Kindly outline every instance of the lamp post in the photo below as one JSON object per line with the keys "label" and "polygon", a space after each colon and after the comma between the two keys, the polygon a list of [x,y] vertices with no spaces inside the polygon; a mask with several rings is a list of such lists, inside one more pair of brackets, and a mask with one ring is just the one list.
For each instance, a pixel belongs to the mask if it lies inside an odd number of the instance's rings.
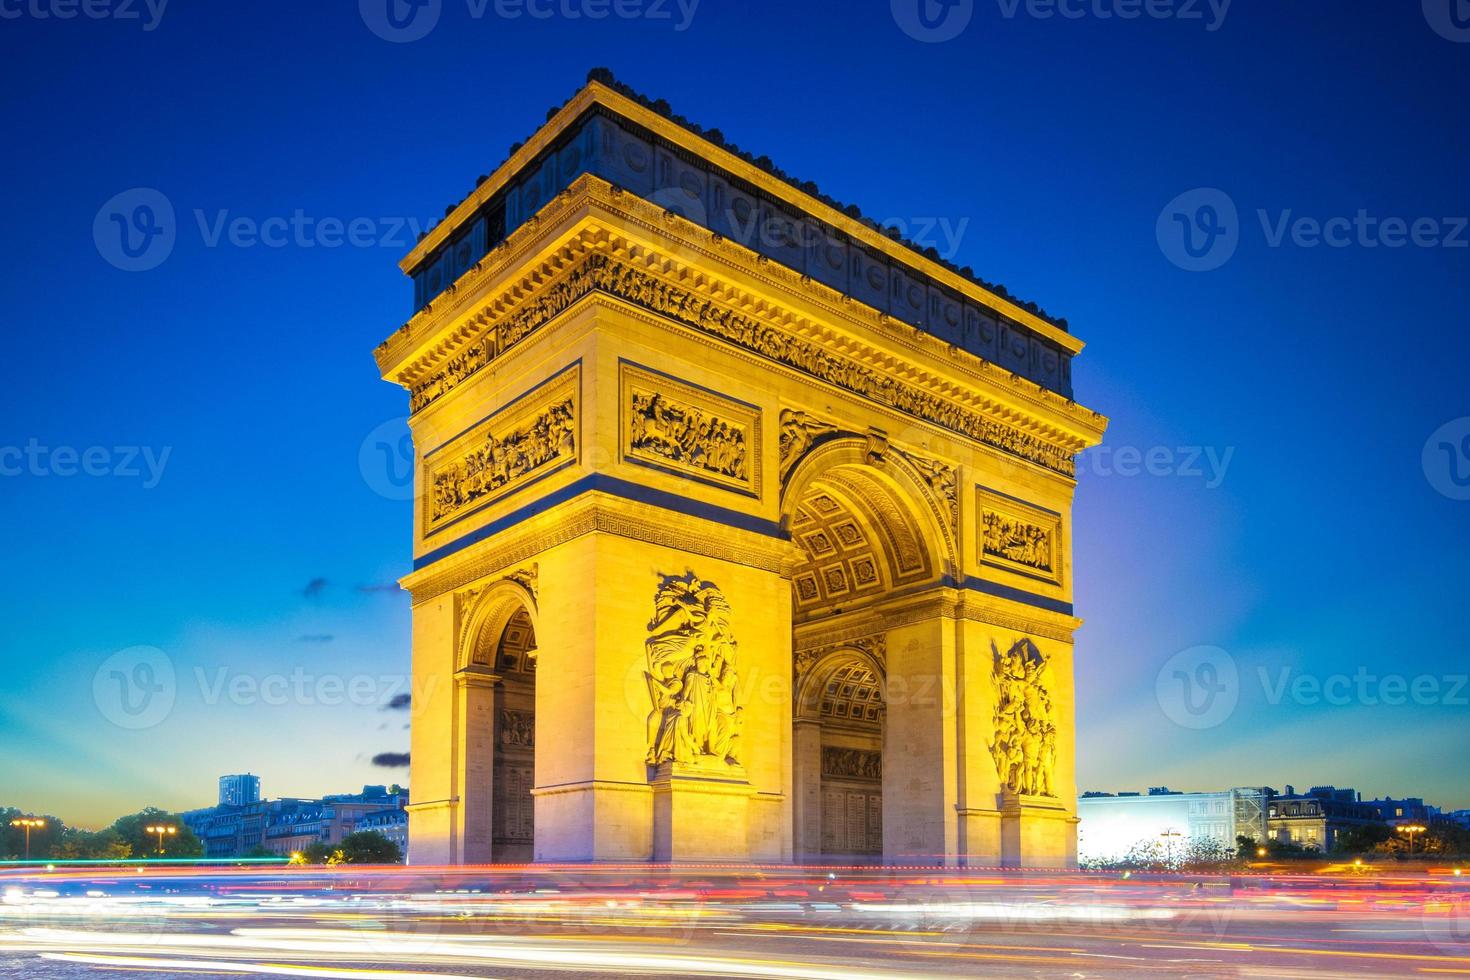
{"label": "lamp post", "polygon": [[1414,852],[1414,833],[1424,833],[1427,829],[1424,825],[1411,824],[1409,825],[1402,825],[1396,828],[1400,833],[1407,833],[1409,842],[1409,856],[1412,857]]}
{"label": "lamp post", "polygon": [[158,847],[157,852],[160,856],[164,854],[164,839],[165,835],[171,836],[177,833],[177,827],[172,825],[160,824],[146,826],[145,830],[149,833],[158,835]]}
{"label": "lamp post", "polygon": [[20,827],[24,828],[25,844],[25,860],[30,860],[30,844],[31,830],[43,827],[47,824],[44,819],[36,818],[18,818],[11,821],[10,825],[14,827]]}

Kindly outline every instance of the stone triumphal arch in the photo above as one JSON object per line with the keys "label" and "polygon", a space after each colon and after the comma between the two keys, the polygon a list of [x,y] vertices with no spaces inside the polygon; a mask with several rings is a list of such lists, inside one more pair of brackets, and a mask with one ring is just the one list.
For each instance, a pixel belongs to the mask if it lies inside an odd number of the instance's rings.
{"label": "stone triumphal arch", "polygon": [[1076,859],[1071,524],[1075,454],[1100,440],[1106,419],[1072,401],[1070,363],[1082,346],[1061,323],[908,242],[597,73],[406,256],[417,313],[376,350],[383,376],[409,390],[416,461],[413,597],[412,860],[416,863],[546,860],[922,861],[962,865],[1056,866]]}

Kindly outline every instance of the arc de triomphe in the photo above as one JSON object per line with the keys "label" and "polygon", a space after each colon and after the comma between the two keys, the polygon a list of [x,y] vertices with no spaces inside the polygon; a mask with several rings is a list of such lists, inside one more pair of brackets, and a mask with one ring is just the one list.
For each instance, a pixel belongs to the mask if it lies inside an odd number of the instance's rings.
{"label": "arc de triomphe", "polygon": [[892,235],[598,73],[448,215],[401,263],[414,280],[417,313],[375,352],[383,376],[409,390],[417,475],[412,574],[414,686],[410,858],[415,864],[537,860],[921,861],[956,865],[1061,866],[1076,861],[1071,520],[1075,454],[1100,440],[1107,420],[1071,400],[1070,362],[1083,345],[1060,324]]}

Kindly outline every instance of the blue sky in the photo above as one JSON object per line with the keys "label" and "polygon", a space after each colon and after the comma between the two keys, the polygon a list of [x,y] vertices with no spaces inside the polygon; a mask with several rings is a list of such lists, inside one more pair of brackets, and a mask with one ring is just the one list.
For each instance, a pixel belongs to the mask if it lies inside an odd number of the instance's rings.
{"label": "blue sky", "polygon": [[[623,15],[592,19],[597,0],[525,5],[442,0],[435,28],[415,42],[387,42],[377,2],[126,5],[63,20],[56,0],[2,0],[1,118],[8,145],[0,258],[9,364],[0,418],[0,455],[6,561],[0,567],[0,800],[94,823],[145,805],[207,804],[219,772],[254,770],[270,795],[306,795],[404,778],[370,758],[408,748],[405,713],[386,708],[408,670],[408,603],[385,586],[408,569],[409,506],[360,450],[379,426],[402,416],[406,396],[377,378],[370,350],[408,316],[412,290],[396,268],[414,226],[432,223],[597,66],[873,216],[955,236],[954,260],[1065,317],[1089,346],[1075,366],[1078,399],[1112,416],[1108,453],[1082,462],[1075,534],[1081,789],[1334,783],[1470,807],[1470,667],[1462,615],[1470,508],[1453,479],[1464,455],[1470,239],[1463,96],[1470,81],[1470,46],[1444,2],[1161,3],[1168,16],[1122,19],[1127,0],[1053,6],[985,0],[928,10],[946,40],[924,40],[910,3],[626,2]],[[93,235],[103,204],[138,187],[156,190],[175,212],[175,244],[154,269],[124,272]],[[119,727],[98,706],[114,653],[154,646],[175,675],[173,708],[149,727]],[[1210,271],[1188,271],[1174,214],[1200,236],[1210,226],[1199,189],[1218,190],[1235,210]],[[1205,713],[1175,681],[1213,684],[1233,667],[1236,681]],[[1372,227],[1313,245],[1310,224],[1364,215]],[[298,213],[314,230],[272,246],[227,230],[287,228]],[[322,220],[365,221],[364,243],[332,246]],[[1390,217],[1419,223],[1419,242],[1391,246]],[[1397,704],[1393,678],[1433,680]],[[334,698],[331,677],[359,687]]]}

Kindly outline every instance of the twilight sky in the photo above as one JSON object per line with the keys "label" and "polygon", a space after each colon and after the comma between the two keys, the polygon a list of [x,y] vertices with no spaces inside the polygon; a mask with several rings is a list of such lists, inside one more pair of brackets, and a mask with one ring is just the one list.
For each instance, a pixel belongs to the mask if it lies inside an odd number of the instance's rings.
{"label": "twilight sky", "polygon": [[[429,0],[434,29],[411,42],[385,18],[386,0],[322,3],[99,2],[67,20],[62,0],[0,0],[0,129],[6,138],[0,289],[10,371],[0,394],[0,658],[0,801],[92,825],[148,804],[178,808],[212,803],[218,773],[254,770],[270,796],[318,794],[407,778],[371,757],[407,749],[406,713],[388,705],[408,688],[408,601],[388,585],[408,569],[409,506],[373,445],[402,422],[407,396],[378,379],[370,350],[408,316],[412,290],[395,266],[414,238],[529,134],[598,64],[674,109],[1060,315],[1089,345],[1074,368],[1078,400],[1113,417],[1106,448],[1082,460],[1075,528],[1081,790],[1333,784],[1470,808],[1470,668],[1463,617],[1470,518],[1470,394],[1467,388],[1470,34],[1451,17],[1454,0],[1155,1],[1157,15],[1123,19],[1130,0],[963,0],[920,21],[913,0],[772,4],[740,0]],[[173,232],[172,248],[127,255],[110,214],[148,218]],[[173,679],[171,703],[123,704],[114,672],[143,687]]]}

